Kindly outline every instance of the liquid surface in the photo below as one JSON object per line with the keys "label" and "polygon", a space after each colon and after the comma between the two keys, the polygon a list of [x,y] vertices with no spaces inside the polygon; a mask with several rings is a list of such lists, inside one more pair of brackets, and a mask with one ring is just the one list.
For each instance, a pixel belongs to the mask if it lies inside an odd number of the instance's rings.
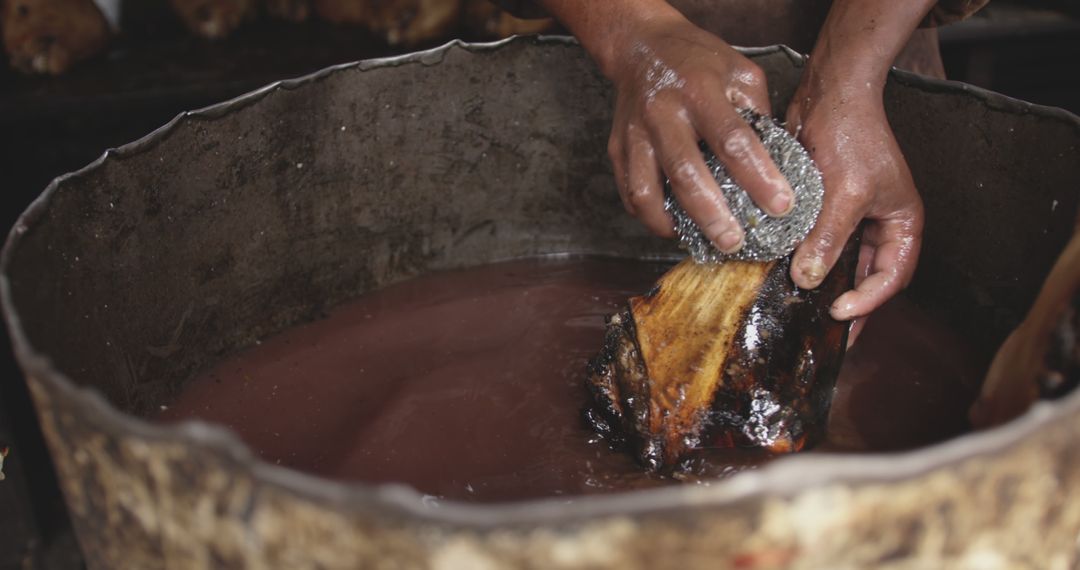
{"label": "liquid surface", "polygon": [[[669,265],[650,262],[590,258],[523,260],[425,276],[370,293],[334,310],[326,319],[296,327],[226,361],[192,382],[158,417],[165,422],[198,417],[230,427],[265,460],[338,480],[405,483],[436,497],[461,500],[495,501],[604,492],[676,483],[674,479],[645,474],[628,454],[612,450],[583,423],[581,412],[588,398],[584,383],[586,361],[601,347],[605,317],[619,309],[627,297],[647,291]],[[849,451],[906,449],[944,439],[965,430],[964,415],[979,373],[962,341],[901,298],[877,312],[844,362],[828,427],[828,441],[818,449]],[[758,452],[737,450],[703,459],[689,479],[701,485],[770,459]]]}

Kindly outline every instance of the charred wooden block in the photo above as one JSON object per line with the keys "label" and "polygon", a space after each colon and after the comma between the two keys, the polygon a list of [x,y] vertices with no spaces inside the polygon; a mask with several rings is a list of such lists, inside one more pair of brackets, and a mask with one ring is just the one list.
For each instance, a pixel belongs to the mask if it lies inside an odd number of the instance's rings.
{"label": "charred wooden block", "polygon": [[586,412],[587,419],[614,442],[629,444],[647,469],[669,469],[697,450],[711,448],[756,447],[775,452],[798,451],[822,438],[834,387],[846,347],[848,323],[832,320],[828,310],[838,296],[853,286],[859,241],[852,237],[834,269],[816,290],[800,290],[789,277],[791,257],[769,262],[730,261],[717,265],[684,260],[661,278],[650,293],[629,299],[627,308],[610,318],[602,351],[590,362],[588,384],[595,402]]}
{"label": "charred wooden block", "polygon": [[551,31],[555,28],[555,22],[553,18],[531,19],[518,18],[496,5],[490,0],[466,0],[465,15],[465,23],[472,32],[485,37],[496,39],[506,38],[515,35],[524,35],[539,34]]}
{"label": "charred wooden block", "polygon": [[313,8],[320,18],[336,24],[367,24],[371,17],[372,7],[370,2],[359,2],[352,0],[313,0]]}
{"label": "charred wooden block", "polygon": [[389,44],[411,46],[441,40],[449,34],[451,30],[459,24],[461,16],[462,0],[394,0],[373,3],[372,29],[383,36]]}
{"label": "charred wooden block", "polygon": [[253,16],[256,12],[257,5],[256,0],[170,0],[174,10],[189,30],[194,33],[209,39],[218,39],[226,37],[239,27],[242,23]]}
{"label": "charred wooden block", "polygon": [[275,18],[289,21],[300,22],[307,20],[311,14],[311,6],[309,0],[265,0],[266,13]]}
{"label": "charred wooden block", "polygon": [[77,62],[87,59],[101,52],[106,46],[110,37],[110,30],[104,16],[92,0],[0,0],[0,21],[2,25],[3,44],[12,67],[24,73],[47,74],[56,75],[64,72]]}
{"label": "charred wooden block", "polygon": [[391,45],[411,46],[443,39],[460,23],[462,14],[462,0],[370,0],[363,2],[352,0],[314,0],[314,8],[320,17],[332,23],[362,25],[381,36]]}

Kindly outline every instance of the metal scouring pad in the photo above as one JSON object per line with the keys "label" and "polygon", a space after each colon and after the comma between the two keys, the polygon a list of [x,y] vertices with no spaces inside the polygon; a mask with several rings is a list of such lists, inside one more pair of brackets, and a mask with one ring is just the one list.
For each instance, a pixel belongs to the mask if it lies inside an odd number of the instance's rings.
{"label": "metal scouring pad", "polygon": [[744,111],[743,116],[758,135],[776,165],[794,190],[795,204],[788,216],[773,218],[757,207],[746,192],[732,180],[725,167],[706,146],[702,145],[707,165],[715,178],[733,214],[745,230],[746,238],[742,249],[732,254],[724,254],[710,242],[677,202],[671,191],[670,180],[665,183],[665,207],[674,217],[676,224],[675,229],[681,244],[698,263],[720,263],[726,260],[772,261],[788,255],[804,240],[813,227],[822,208],[824,188],[821,174],[804,147],[780,125],[768,117]]}

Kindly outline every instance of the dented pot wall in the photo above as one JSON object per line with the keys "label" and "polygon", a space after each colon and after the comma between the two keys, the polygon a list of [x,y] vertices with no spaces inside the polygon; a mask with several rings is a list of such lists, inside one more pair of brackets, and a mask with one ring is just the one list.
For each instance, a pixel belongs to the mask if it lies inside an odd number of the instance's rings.
{"label": "dented pot wall", "polygon": [[[578,46],[566,40],[548,39],[475,46],[456,44],[413,56],[343,66],[180,117],[157,132],[55,182],[16,225],[4,251],[2,290],[5,314],[74,517],[78,536],[91,568],[591,568],[862,567],[924,568],[1073,567],[1080,519],[1080,395],[1041,405],[1011,425],[919,451],[885,456],[793,456],[711,487],[671,488],[584,499],[478,506],[450,503],[430,508],[409,488],[338,484],[262,463],[227,431],[197,422],[167,428],[139,419],[177,393],[185,380],[217,359],[367,290],[432,270],[550,252],[589,252],[633,256],[673,254],[670,244],[650,238],[619,207],[605,153],[613,94]],[[1080,184],[1080,122],[1073,116],[963,86],[896,74],[886,90],[888,112],[926,202],[928,219],[923,261],[911,294],[921,305],[951,321],[987,355],[1021,317],[1071,230]],[[768,73],[778,111],[796,83],[800,58],[778,47],[751,52]]]}

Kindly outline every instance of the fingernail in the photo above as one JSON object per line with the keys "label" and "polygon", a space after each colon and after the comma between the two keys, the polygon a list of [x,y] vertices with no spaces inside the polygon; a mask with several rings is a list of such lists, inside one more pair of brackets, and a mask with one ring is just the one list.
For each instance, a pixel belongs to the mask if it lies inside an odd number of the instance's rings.
{"label": "fingernail", "polygon": [[816,287],[824,279],[826,270],[824,263],[820,258],[813,258],[806,261],[800,266],[800,270],[804,278],[812,287]]}
{"label": "fingernail", "polygon": [[854,310],[854,303],[849,301],[838,300],[833,304],[830,311],[834,319],[841,321],[845,321],[850,320]]}
{"label": "fingernail", "polygon": [[793,196],[790,192],[784,191],[774,196],[770,203],[770,207],[773,217],[782,217],[790,213],[794,203]]}
{"label": "fingernail", "polygon": [[713,240],[717,247],[723,252],[729,254],[737,252],[742,248],[744,237],[742,232],[733,229],[725,231],[718,236]]}

